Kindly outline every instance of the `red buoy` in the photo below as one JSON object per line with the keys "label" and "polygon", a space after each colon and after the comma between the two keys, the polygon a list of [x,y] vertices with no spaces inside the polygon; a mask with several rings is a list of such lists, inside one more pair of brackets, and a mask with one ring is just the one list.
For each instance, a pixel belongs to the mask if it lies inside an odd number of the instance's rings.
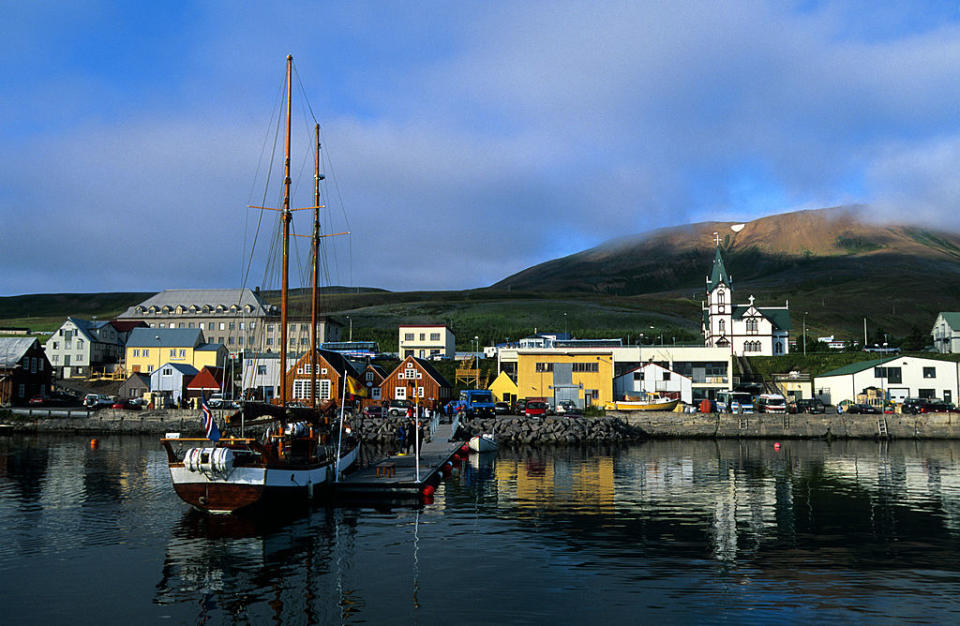
{"label": "red buoy", "polygon": [[427,484],[422,490],[422,495],[427,498],[432,497],[435,492],[435,488],[432,484]]}
{"label": "red buoy", "polygon": [[774,449],[776,450],[780,450],[781,446],[782,445],[778,442],[774,443]]}

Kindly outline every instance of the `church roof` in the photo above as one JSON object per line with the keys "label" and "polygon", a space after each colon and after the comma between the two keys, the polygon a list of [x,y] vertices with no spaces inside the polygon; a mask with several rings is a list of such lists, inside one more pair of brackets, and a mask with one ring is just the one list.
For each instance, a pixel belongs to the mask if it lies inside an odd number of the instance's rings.
{"label": "church roof", "polygon": [[788,331],[792,329],[792,323],[788,309],[777,307],[758,307],[750,305],[736,305],[733,310],[732,315],[733,319],[742,319],[745,314],[750,308],[754,308],[773,325],[775,330],[781,330]]}
{"label": "church roof", "polygon": [[730,286],[732,283],[723,263],[719,245],[716,249],[715,257],[713,263],[712,272],[709,281],[710,289],[712,289],[721,283],[723,283]]}

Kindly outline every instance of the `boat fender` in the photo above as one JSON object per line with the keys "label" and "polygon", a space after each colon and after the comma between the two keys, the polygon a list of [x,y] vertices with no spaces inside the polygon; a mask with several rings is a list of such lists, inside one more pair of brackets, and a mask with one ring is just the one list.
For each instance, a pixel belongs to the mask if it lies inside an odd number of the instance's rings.
{"label": "boat fender", "polygon": [[427,484],[422,490],[422,495],[426,498],[432,497],[435,492],[435,487],[431,484]]}

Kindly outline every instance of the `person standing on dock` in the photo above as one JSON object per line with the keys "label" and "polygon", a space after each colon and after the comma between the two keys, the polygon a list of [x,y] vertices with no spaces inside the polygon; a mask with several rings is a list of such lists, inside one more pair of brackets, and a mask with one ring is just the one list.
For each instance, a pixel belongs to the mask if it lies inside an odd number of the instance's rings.
{"label": "person standing on dock", "polygon": [[397,426],[396,430],[395,435],[397,442],[397,452],[398,454],[404,451],[405,445],[405,427],[401,421]]}
{"label": "person standing on dock", "polygon": [[414,422],[411,420],[407,422],[405,435],[406,453],[409,454],[410,450],[415,444],[416,431],[415,429]]}

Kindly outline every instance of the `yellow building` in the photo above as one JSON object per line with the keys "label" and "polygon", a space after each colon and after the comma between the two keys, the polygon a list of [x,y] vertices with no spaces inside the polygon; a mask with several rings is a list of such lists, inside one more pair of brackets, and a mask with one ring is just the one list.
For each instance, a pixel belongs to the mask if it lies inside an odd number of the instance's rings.
{"label": "yellow building", "polygon": [[206,366],[213,367],[222,367],[227,354],[226,348],[221,344],[209,344],[205,342],[202,331],[194,328],[177,329],[137,328],[132,331],[125,348],[125,368],[128,373],[151,373],[165,363],[190,365],[199,370]]}
{"label": "yellow building", "polygon": [[517,377],[518,397],[523,398],[543,397],[553,406],[562,400],[573,400],[579,406],[602,406],[613,399],[613,360],[611,351],[599,351],[567,353],[550,350],[519,350],[517,354]]}
{"label": "yellow building", "polygon": [[514,402],[519,398],[518,386],[506,372],[501,372],[494,381],[488,388],[494,397],[495,401]]}

